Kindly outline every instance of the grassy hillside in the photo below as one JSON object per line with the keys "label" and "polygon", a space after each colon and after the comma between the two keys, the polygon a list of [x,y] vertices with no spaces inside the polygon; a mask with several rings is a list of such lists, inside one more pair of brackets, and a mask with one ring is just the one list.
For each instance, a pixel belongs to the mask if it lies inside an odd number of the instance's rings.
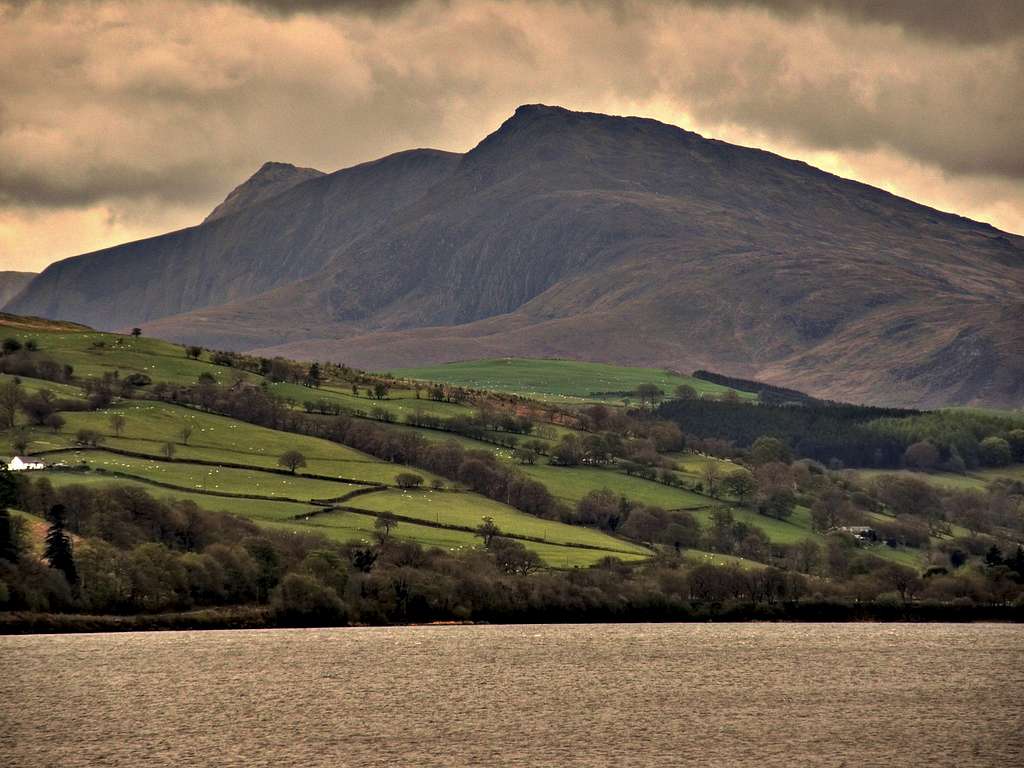
{"label": "grassy hillside", "polygon": [[[501,358],[393,370],[394,375],[425,381],[442,382],[471,388],[507,392],[536,399],[570,401],[621,401],[625,398],[636,401],[632,394],[641,384],[656,384],[670,397],[676,387],[683,384],[689,385],[702,395],[719,396],[728,392],[729,388],[691,377],[653,368],[636,368],[602,363],[561,360]],[[753,393],[738,393],[742,398],[757,399]]]}
{"label": "grassy hillside", "polygon": [[[429,447],[453,443],[463,450],[493,457],[502,470],[537,481],[561,506],[554,516],[572,522],[578,503],[593,491],[608,490],[627,510],[653,508],[696,520],[702,537],[684,547],[689,562],[731,563],[752,568],[754,560],[721,552],[746,553],[765,562],[779,562],[787,548],[809,541],[823,548],[827,538],[813,529],[807,496],[785,521],[768,517],[724,494],[713,497],[702,491],[709,468],[721,477],[736,471],[744,462],[681,450],[661,452],[649,477],[625,473],[629,464],[621,458],[597,465],[556,466],[551,456],[565,435],[588,441],[598,434],[575,429],[586,424],[579,407],[600,400],[624,418],[640,418],[621,433],[624,440],[641,442],[648,413],[630,413],[621,404],[640,384],[655,384],[669,395],[679,384],[688,384],[703,395],[720,396],[727,388],[664,371],[555,360],[487,360],[397,371],[402,380],[334,368],[317,387],[270,379],[251,370],[211,363],[209,351],[190,356],[182,346],[151,339],[96,332],[79,326],[8,317],[0,319],[0,335],[35,347],[17,354],[74,366],[73,377],[57,383],[27,376],[19,380],[25,398],[46,390],[70,403],[58,427],[31,425],[26,414],[17,414],[17,429],[0,430],[0,454],[14,453],[16,440],[27,441],[27,451],[57,466],[43,473],[57,487],[78,484],[144,488],[158,498],[186,498],[205,510],[227,512],[279,530],[316,533],[335,541],[372,542],[377,518],[388,513],[399,518],[395,537],[455,551],[482,547],[482,539],[472,531],[487,518],[555,567],[585,567],[609,556],[628,561],[648,559],[655,551],[672,552],[668,542],[609,525],[603,529],[530,515],[504,495],[487,497],[461,475],[442,475],[391,460],[391,455],[356,441],[363,451],[337,441],[243,421],[189,404],[188,394],[202,376],[218,392],[249,391],[253,396],[278,398],[284,412],[328,425],[337,415],[386,442],[415,440]],[[535,420],[529,432],[515,435],[488,423],[474,437],[450,432],[446,424],[455,417],[472,421],[485,411],[501,411]],[[730,550],[708,542],[716,511],[728,507],[739,530],[757,530],[767,544],[738,543]],[[154,384],[132,388],[113,387],[110,403],[81,411],[92,385],[103,376],[115,384],[131,373],[146,373]],[[988,480],[1024,474],[1018,466],[959,475],[928,475],[946,486],[984,488]],[[433,401],[409,379],[505,393],[502,397],[472,392],[459,402]],[[925,551],[877,545],[871,553],[894,563],[923,566]],[[300,451],[305,463],[290,475],[279,463],[286,451]],[[530,441],[541,448],[533,463],[524,463],[512,446]],[[420,476],[420,488],[396,488],[400,472]],[[307,417],[308,404],[326,400],[335,409]],[[418,413],[443,420],[430,429],[416,419]],[[98,434],[98,444],[81,445],[82,430]],[[373,383],[390,385],[382,399],[371,394]],[[874,474],[867,469],[852,476],[868,481]],[[9,385],[15,377],[0,373],[0,385]],[[157,399],[156,383],[169,385]]]}

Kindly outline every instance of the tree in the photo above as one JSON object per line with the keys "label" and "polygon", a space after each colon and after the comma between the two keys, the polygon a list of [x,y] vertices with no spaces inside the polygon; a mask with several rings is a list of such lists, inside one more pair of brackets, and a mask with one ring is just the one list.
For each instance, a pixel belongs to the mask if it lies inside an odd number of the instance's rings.
{"label": "tree", "polygon": [[307,467],[306,457],[297,450],[292,449],[285,452],[279,457],[278,464],[280,466],[289,469],[292,474],[295,474],[298,468]]}
{"label": "tree", "polygon": [[791,516],[796,506],[796,496],[790,489],[777,489],[761,497],[758,504],[759,513],[772,518],[783,520]]}
{"label": "tree", "polygon": [[30,432],[23,427],[15,431],[11,439],[11,443],[17,453],[22,454],[27,453],[28,447],[31,443]]}
{"label": "tree", "polygon": [[824,533],[847,524],[852,514],[852,506],[843,492],[834,487],[829,487],[815,500],[811,507],[811,519],[812,529],[818,532]]}
{"label": "tree", "polygon": [[58,413],[54,412],[47,417],[45,422],[45,426],[49,427],[54,434],[59,433],[66,423],[66,419]]}
{"label": "tree", "polygon": [[292,622],[298,623],[332,621],[343,621],[346,615],[345,606],[334,589],[321,583],[318,579],[306,574],[292,572],[285,575],[273,593],[271,603],[275,613]]}
{"label": "tree", "polygon": [[1007,432],[1006,439],[1011,449],[1013,460],[1017,462],[1024,462],[1024,429],[1015,429]]}
{"label": "tree", "polygon": [[991,467],[1000,467],[1005,466],[1011,463],[1013,458],[1010,443],[1005,439],[993,436],[991,436],[982,440],[979,445],[979,459],[983,465]]}
{"label": "tree", "polygon": [[697,390],[689,384],[679,384],[674,391],[674,398],[678,400],[693,400],[698,398]]}
{"label": "tree", "polygon": [[379,544],[383,547],[390,538],[393,530],[398,526],[398,520],[391,512],[381,512],[376,518],[374,522],[374,532]]}
{"label": "tree", "polygon": [[576,521],[580,524],[615,531],[624,521],[626,516],[629,512],[628,507],[624,508],[620,497],[608,488],[589,490],[576,504]]}
{"label": "tree", "polygon": [[41,426],[45,424],[46,418],[56,410],[52,393],[48,389],[43,389],[33,395],[25,399],[21,406],[22,410],[33,425]]}
{"label": "tree", "polygon": [[22,349],[22,343],[15,338],[9,337],[2,341],[2,351],[4,355],[14,354]]}
{"label": "tree", "polygon": [[58,504],[51,507],[48,517],[50,522],[45,538],[44,555],[51,567],[61,572],[69,584],[73,586],[79,581],[73,555],[72,544],[70,539],[65,532],[66,510],[62,505]]}
{"label": "tree", "polygon": [[640,402],[642,407],[649,403],[653,406],[662,399],[664,395],[664,391],[655,384],[651,383],[646,383],[636,386],[635,395]]}
{"label": "tree", "polygon": [[109,422],[112,430],[117,437],[121,436],[124,430],[126,424],[126,420],[124,416],[118,413],[110,414]]}
{"label": "tree", "polygon": [[940,455],[938,449],[929,441],[919,441],[908,447],[904,454],[904,461],[908,467],[924,471],[932,469],[937,465],[940,459]]}
{"label": "tree", "polygon": [[384,382],[375,382],[373,386],[373,395],[376,399],[381,400],[386,399],[387,396],[390,390],[390,385]]}
{"label": "tree", "polygon": [[761,436],[754,442],[750,452],[750,459],[753,464],[758,465],[773,462],[788,464],[792,462],[792,452],[785,443],[777,438],[766,436]]}
{"label": "tree", "polygon": [[192,359],[198,359],[201,355],[204,349],[200,346],[190,345],[185,348],[186,357]]}
{"label": "tree", "polygon": [[23,388],[18,380],[14,379],[0,382],[0,428],[9,429],[15,426],[18,412],[25,397]]}
{"label": "tree", "polygon": [[313,362],[308,369],[305,381],[305,386],[313,388],[319,387],[322,379],[320,367],[318,362]]}
{"label": "tree", "polygon": [[495,538],[501,536],[501,529],[494,523],[493,518],[488,516],[483,518],[483,521],[475,530],[476,535],[481,537],[485,548],[490,549],[492,543]]}
{"label": "tree", "polygon": [[523,445],[514,449],[513,454],[514,458],[522,464],[525,465],[535,465],[539,455],[536,449]]}
{"label": "tree", "polygon": [[729,473],[724,479],[722,483],[726,491],[736,498],[742,504],[746,504],[753,496],[757,488],[757,485],[753,474],[747,470],[742,468]]}
{"label": "tree", "polygon": [[397,487],[404,489],[408,489],[419,488],[424,483],[424,477],[414,473],[403,472],[398,474],[395,479]]}
{"label": "tree", "polygon": [[187,446],[194,430],[193,424],[187,423],[180,428],[179,434],[182,444]]}
{"label": "tree", "polygon": [[489,549],[497,565],[508,574],[528,575],[541,567],[543,563],[539,555],[525,547],[521,542],[503,537],[497,536],[492,539]]}
{"label": "tree", "polygon": [[176,445],[172,442],[167,442],[162,446],[161,451],[165,457],[169,460],[173,460],[176,452]]}
{"label": "tree", "polygon": [[14,474],[0,463],[0,559],[16,562],[20,552],[20,538],[18,528],[8,511],[8,507],[14,505],[18,496],[18,481]]}
{"label": "tree", "polygon": [[713,461],[707,461],[704,466],[702,472],[702,482],[705,493],[713,498],[717,498],[719,493],[719,484],[722,474],[717,462]]}
{"label": "tree", "polygon": [[133,327],[131,330],[131,336],[136,338],[140,337],[142,333],[142,329],[138,327]]}
{"label": "tree", "polygon": [[104,437],[96,430],[85,428],[77,430],[76,437],[76,443],[83,446],[95,447],[104,442]]}
{"label": "tree", "polygon": [[582,458],[583,452],[582,443],[577,435],[572,433],[568,433],[563,435],[560,441],[551,451],[550,456],[552,464],[563,466],[575,466],[579,464]]}

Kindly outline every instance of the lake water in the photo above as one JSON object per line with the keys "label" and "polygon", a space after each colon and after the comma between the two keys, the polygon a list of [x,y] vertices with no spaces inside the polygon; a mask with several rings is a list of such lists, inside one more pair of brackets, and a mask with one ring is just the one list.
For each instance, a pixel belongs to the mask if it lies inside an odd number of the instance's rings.
{"label": "lake water", "polygon": [[1024,627],[1005,625],[813,624],[467,626],[0,637],[0,764],[12,766],[360,766],[930,766],[1024,766]]}

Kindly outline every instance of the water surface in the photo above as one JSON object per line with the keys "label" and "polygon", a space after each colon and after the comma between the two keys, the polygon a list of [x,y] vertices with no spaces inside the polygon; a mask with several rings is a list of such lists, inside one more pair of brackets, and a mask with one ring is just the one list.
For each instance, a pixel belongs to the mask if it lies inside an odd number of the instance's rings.
{"label": "water surface", "polygon": [[12,766],[511,766],[1024,766],[1024,628],[1010,625],[860,624],[625,625],[489,626],[149,633],[0,637],[0,762]]}

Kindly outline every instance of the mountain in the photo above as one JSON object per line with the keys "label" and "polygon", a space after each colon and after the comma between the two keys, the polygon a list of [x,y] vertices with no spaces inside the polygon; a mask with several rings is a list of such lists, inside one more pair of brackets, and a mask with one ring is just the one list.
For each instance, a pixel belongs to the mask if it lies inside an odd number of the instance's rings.
{"label": "mountain", "polygon": [[229,215],[251,205],[271,198],[307,180],[325,175],[322,171],[310,168],[300,168],[287,163],[267,162],[248,180],[234,189],[205,219],[204,223]]}
{"label": "mountain", "polygon": [[702,368],[791,387],[817,396],[895,405],[1021,404],[1024,392],[1024,239],[759,150],[739,147],[648,119],[613,117],[529,104],[464,156],[420,149],[305,181],[194,228],[67,260],[49,267],[8,309],[118,328],[142,323],[147,333],[197,343],[306,358],[335,359],[374,369],[501,355],[555,356],[687,370]]}
{"label": "mountain", "polygon": [[0,271],[0,308],[23,290],[36,275],[36,273],[29,272],[9,271]]}

